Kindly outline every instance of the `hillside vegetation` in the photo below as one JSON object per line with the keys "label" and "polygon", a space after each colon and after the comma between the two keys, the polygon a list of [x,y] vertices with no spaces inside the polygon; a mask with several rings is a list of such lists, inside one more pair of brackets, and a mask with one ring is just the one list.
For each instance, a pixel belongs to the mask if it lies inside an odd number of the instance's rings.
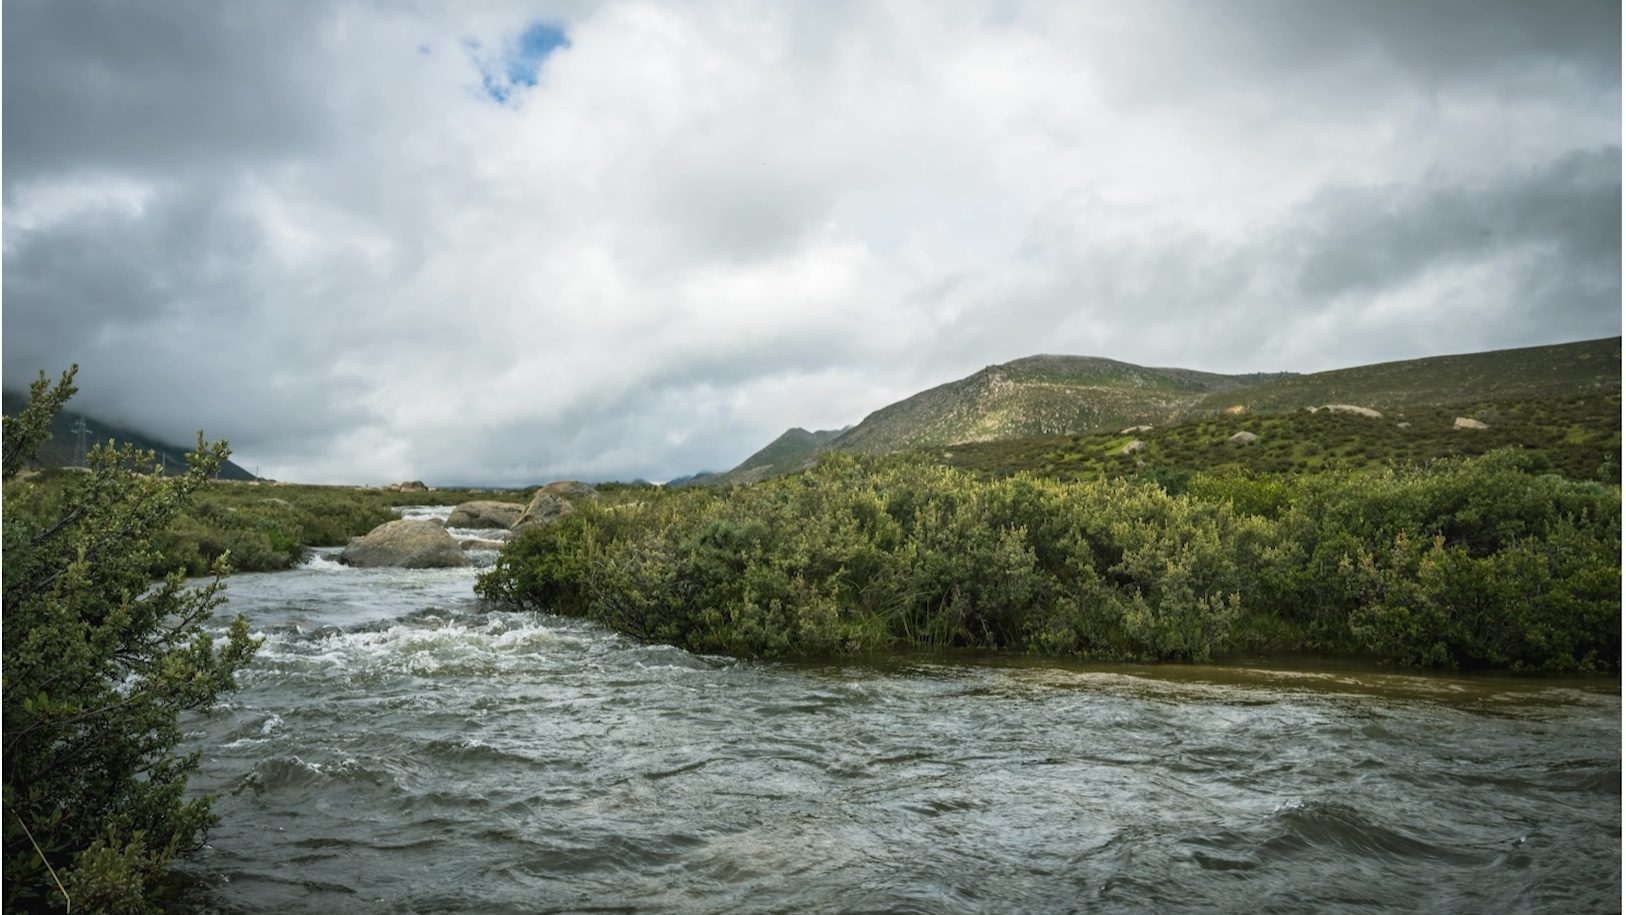
{"label": "hillside vegetation", "polygon": [[[1300,410],[1269,414],[1217,415],[1129,433],[1118,430],[1087,435],[1051,436],[957,445],[932,454],[941,462],[989,478],[1024,472],[1069,481],[1135,476],[1153,479],[1177,491],[1193,472],[1245,471],[1258,474],[1293,474],[1409,467],[1444,457],[1477,456],[1504,447],[1524,448],[1535,467],[1573,479],[1620,483],[1621,395],[1614,393],[1591,396],[1478,402],[1451,407],[1427,406],[1404,408],[1374,418],[1349,412]],[[1485,428],[1458,428],[1458,417],[1485,423]],[[1247,445],[1232,440],[1240,432],[1257,437]],[[1135,441],[1145,446],[1124,453]]]}
{"label": "hillside vegetation", "polygon": [[1208,396],[1197,402],[1190,415],[1212,414],[1240,404],[1251,412],[1280,411],[1330,404],[1357,404],[1382,410],[1419,405],[1450,405],[1533,398],[1547,399],[1615,393],[1621,390],[1621,337],[1598,340],[1400,361],[1280,378],[1236,392]]}

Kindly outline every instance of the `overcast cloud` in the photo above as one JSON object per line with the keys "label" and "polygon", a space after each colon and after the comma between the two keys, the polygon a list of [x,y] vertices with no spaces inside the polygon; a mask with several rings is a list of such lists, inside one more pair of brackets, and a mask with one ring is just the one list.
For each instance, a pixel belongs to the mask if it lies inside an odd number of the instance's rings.
{"label": "overcast cloud", "polygon": [[1026,354],[1067,353],[1223,372],[1302,370],[1619,335],[1621,324],[1621,27],[1619,2],[1208,2],[502,2],[492,3],[8,0],[3,11],[4,384],[81,364],[77,408],[185,443],[197,428],[231,441],[237,462],[268,477],[309,482],[529,484],[558,478],[653,479],[731,467],[789,426],[836,429],[920,390]]}

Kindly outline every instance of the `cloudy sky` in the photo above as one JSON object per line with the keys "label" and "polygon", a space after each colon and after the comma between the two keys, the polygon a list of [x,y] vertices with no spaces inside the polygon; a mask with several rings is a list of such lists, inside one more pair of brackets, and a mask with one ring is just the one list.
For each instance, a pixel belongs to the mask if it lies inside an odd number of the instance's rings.
{"label": "cloudy sky", "polygon": [[185,442],[201,427],[266,477],[307,482],[531,484],[561,477],[656,480],[733,466],[788,427],[839,428],[914,392],[1023,355],[1060,352],[1223,372],[1314,371],[1371,362],[1619,335],[1621,327],[1621,15],[1619,2],[1252,0],[809,2],[382,2],[6,0],[3,16],[3,373],[8,388],[79,363],[78,409]]}

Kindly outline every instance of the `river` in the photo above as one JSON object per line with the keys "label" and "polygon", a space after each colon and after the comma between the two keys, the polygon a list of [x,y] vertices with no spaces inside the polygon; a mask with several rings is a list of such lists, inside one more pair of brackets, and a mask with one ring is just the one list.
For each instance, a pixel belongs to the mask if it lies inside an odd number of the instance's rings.
{"label": "river", "polygon": [[186,910],[197,913],[882,912],[958,913],[1171,912],[1609,912],[1621,910],[1621,683],[1424,676],[1339,667],[1115,666],[915,657],[862,663],[771,663],[696,656],[669,647],[641,645],[582,621],[492,609],[471,594],[477,570],[349,570],[321,550],[300,570],[232,577],[226,614],[242,611],[266,642],[221,709],[187,720],[189,742],[204,754],[192,788],[217,795],[220,821],[202,852],[183,862]]}

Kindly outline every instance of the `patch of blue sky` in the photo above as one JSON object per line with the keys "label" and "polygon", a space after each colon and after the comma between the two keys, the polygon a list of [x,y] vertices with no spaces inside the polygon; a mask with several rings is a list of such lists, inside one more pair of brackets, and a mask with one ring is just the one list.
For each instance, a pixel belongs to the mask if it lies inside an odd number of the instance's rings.
{"label": "patch of blue sky", "polygon": [[482,59],[480,44],[472,40],[464,41],[465,47],[476,62],[482,74],[482,88],[489,97],[500,104],[507,102],[519,88],[535,86],[542,64],[549,55],[561,48],[569,48],[569,38],[561,27],[543,22],[530,24],[514,41],[506,43],[497,60]]}

